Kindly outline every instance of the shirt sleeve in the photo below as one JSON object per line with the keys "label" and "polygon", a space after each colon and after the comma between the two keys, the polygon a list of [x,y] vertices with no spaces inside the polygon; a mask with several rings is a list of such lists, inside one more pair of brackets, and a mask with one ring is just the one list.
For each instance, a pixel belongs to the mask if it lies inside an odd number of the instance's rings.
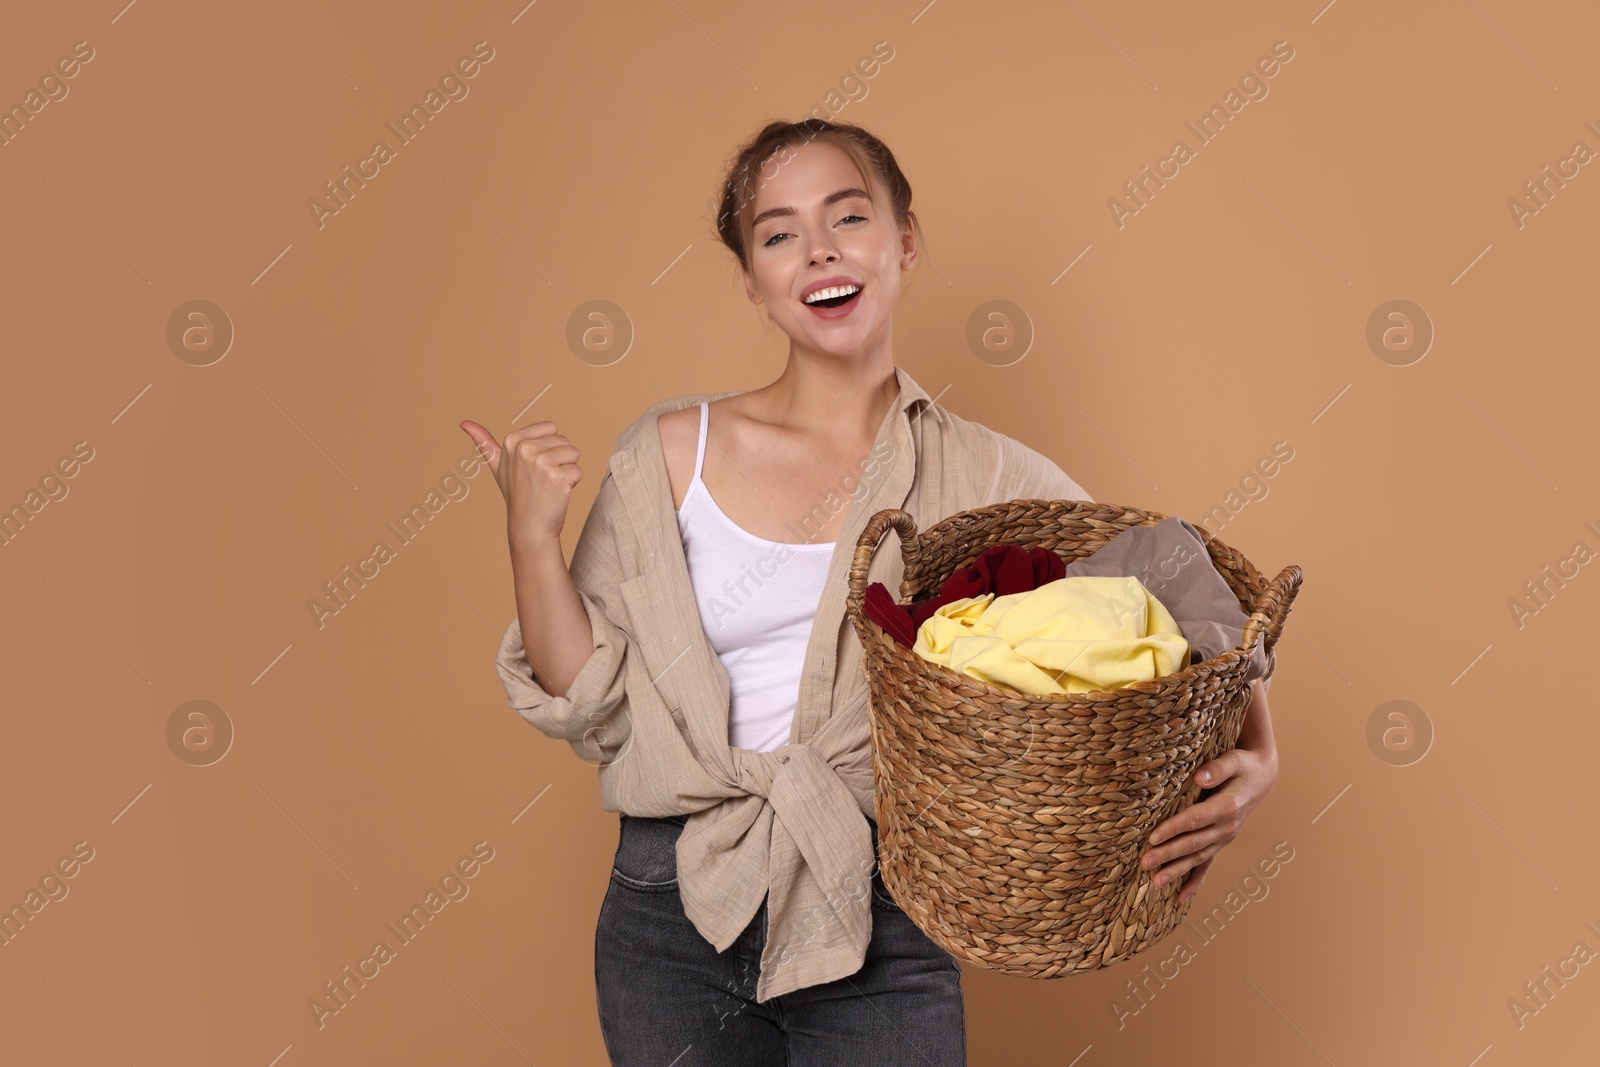
{"label": "shirt sleeve", "polygon": [[514,615],[499,644],[495,664],[506,693],[508,705],[547,736],[567,741],[582,759],[609,763],[626,744],[632,728],[626,709],[626,667],[631,651],[627,634],[615,620],[620,607],[621,571],[612,521],[613,510],[620,506],[620,496],[608,469],[582,529],[569,569],[590,625],[592,651],[564,695],[552,695],[537,682],[526,656],[519,618]]}
{"label": "shirt sleeve", "polygon": [[1092,503],[1096,502],[1081,486],[1048,457],[1010,437],[1002,437],[1002,461],[1005,471],[1010,477],[1010,490],[1005,499],[1034,498],[1056,500],[1080,500]]}
{"label": "shirt sleeve", "polygon": [[1272,679],[1276,665],[1276,648],[1266,657],[1266,667],[1264,672],[1258,679],[1261,683],[1264,692],[1269,692]]}

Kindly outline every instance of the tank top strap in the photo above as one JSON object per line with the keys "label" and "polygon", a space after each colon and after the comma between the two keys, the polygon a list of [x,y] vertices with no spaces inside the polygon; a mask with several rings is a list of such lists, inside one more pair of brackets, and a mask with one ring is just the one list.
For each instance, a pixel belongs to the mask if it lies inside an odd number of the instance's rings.
{"label": "tank top strap", "polygon": [[701,410],[701,417],[695,467],[691,483],[701,480],[704,453],[707,439],[708,417],[708,402],[702,402],[700,406]]}

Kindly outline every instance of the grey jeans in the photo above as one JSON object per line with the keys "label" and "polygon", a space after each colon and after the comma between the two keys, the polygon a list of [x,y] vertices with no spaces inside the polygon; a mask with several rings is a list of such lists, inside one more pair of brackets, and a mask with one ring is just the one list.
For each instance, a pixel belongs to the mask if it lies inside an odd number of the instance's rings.
{"label": "grey jeans", "polygon": [[675,846],[687,816],[656,819],[622,815],[614,867],[598,920],[595,945],[595,977],[602,1036],[614,1067],[966,1067],[964,1008],[958,962],[925,935],[893,901],[874,868],[871,899],[872,934],[863,965],[855,974],[780,995],[761,1005],[753,999],[766,935],[767,900],[728,950],[719,954],[686,917],[678,891]]}

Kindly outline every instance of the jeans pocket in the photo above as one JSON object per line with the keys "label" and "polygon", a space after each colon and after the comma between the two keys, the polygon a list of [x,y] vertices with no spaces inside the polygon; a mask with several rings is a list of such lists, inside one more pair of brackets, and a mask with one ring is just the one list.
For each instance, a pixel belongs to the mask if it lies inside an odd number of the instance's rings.
{"label": "jeans pocket", "polygon": [[676,857],[676,840],[682,826],[666,820],[640,819],[623,814],[619,840],[610,879],[618,885],[640,892],[669,892],[678,889]]}
{"label": "jeans pocket", "polygon": [[665,892],[677,889],[679,881],[675,878],[665,881],[643,881],[624,874],[619,869],[614,867],[611,873],[612,880],[618,884],[637,891],[646,892]]}

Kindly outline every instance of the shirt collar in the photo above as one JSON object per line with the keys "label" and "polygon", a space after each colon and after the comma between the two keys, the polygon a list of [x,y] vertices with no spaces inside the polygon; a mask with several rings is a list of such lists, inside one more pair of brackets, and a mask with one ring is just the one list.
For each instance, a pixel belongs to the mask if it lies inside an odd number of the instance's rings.
{"label": "shirt collar", "polygon": [[896,366],[896,375],[900,385],[900,395],[899,402],[901,410],[910,419],[914,420],[922,412],[931,408],[936,418],[942,420],[943,416],[933,399],[903,368]]}

